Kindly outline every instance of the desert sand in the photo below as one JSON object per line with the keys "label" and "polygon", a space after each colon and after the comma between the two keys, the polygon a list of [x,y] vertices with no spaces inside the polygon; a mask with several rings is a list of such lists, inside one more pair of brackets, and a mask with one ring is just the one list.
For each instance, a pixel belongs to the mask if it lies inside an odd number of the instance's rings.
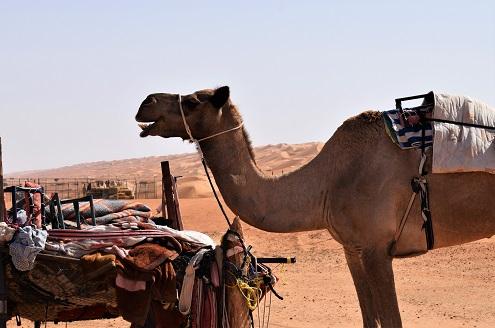
{"label": "desert sand", "polygon": [[[283,234],[268,233],[244,224],[246,240],[253,248],[254,254],[260,256],[297,256],[297,264],[272,266],[280,281],[275,289],[286,298],[282,301],[272,297],[270,326],[278,327],[361,327],[361,316],[357,298],[341,247],[326,231]],[[495,239],[491,238],[456,247],[434,250],[422,256],[394,261],[397,289],[404,327],[495,327]],[[159,162],[164,159],[170,159],[173,173],[184,177],[179,183],[179,188],[184,225],[188,229],[205,232],[218,241],[227,227],[208,189],[196,154],[181,155],[120,161],[83,164],[54,170],[35,172],[40,176],[80,176],[83,171],[94,175],[103,174],[115,176],[127,172],[144,175],[159,174]],[[290,171],[309,161],[321,148],[320,142],[300,145],[279,145],[256,148],[257,158],[261,168],[267,172],[277,174]],[[67,327],[129,327],[128,323],[120,319],[69,323]],[[158,206],[160,200],[142,200],[153,208]],[[22,327],[32,327],[32,323],[24,320]],[[15,322],[9,321],[9,327],[15,327]],[[34,176],[33,172],[27,172],[25,176]],[[54,328],[53,322],[46,325]]]}
{"label": "desert sand", "polygon": [[[110,161],[102,161],[90,163],[85,163],[45,170],[37,170],[5,174],[5,178],[76,178],[119,179],[152,181],[161,179],[160,161],[169,160],[172,174],[180,176],[178,190],[182,198],[192,198],[211,197],[212,194],[197,153],[162,156],[156,156]],[[254,149],[258,165],[267,175],[287,173],[305,164],[315,156],[321,149],[324,143],[316,142],[300,144],[283,144],[262,146]]]}

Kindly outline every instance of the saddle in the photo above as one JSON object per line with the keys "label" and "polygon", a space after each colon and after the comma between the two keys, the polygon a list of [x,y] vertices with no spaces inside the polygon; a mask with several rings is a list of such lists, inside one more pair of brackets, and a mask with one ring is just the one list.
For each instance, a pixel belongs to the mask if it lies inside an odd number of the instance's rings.
{"label": "saddle", "polygon": [[[467,97],[430,93],[396,99],[396,109],[383,113],[386,130],[392,141],[402,149],[421,149],[421,157],[418,171],[419,176],[413,178],[411,184],[413,192],[408,206],[397,230],[395,240],[399,238],[406,221],[415,197],[419,192],[421,201],[421,213],[424,221],[423,228],[425,232],[428,251],[434,247],[434,237],[431,214],[429,204],[426,163],[426,149],[432,148],[432,173],[448,173],[482,171],[495,174],[495,110],[485,104]],[[420,105],[409,108],[403,108],[403,101],[422,100]]]}
{"label": "saddle", "polygon": [[[396,99],[396,109],[383,112],[387,132],[393,142],[402,149],[425,148],[433,147],[432,168],[432,173],[486,172],[495,174],[495,108],[466,96],[457,96],[430,92],[426,94]],[[421,105],[408,108],[402,108],[402,102],[422,99]]]}

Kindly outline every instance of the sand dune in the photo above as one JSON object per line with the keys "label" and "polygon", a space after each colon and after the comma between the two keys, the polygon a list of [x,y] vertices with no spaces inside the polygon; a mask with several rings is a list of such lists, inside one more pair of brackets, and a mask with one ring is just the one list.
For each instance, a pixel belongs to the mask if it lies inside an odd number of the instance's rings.
{"label": "sand dune", "polygon": [[[129,159],[121,160],[92,162],[45,170],[18,172],[7,174],[6,177],[25,178],[85,178],[112,179],[117,178],[135,180],[145,180],[152,181],[161,179],[160,162],[166,160],[170,161],[172,174],[183,177],[178,180],[178,191],[181,198],[199,198],[208,197],[212,195],[198,155],[194,153]],[[277,175],[287,173],[300,167],[315,157],[322,148],[324,143],[312,142],[301,144],[287,144],[269,145],[255,148],[254,150],[258,166],[268,175]]]}
{"label": "sand dune", "polygon": [[[109,161],[101,161],[89,163],[84,163],[52,169],[17,172],[6,174],[6,177],[15,177],[22,178],[35,177],[52,178],[109,177],[126,178],[149,179],[161,175],[160,168],[160,162],[166,160],[170,161],[172,171],[176,175],[181,175],[186,177],[202,175],[203,171],[198,155],[194,153],[182,154],[162,156],[156,156]],[[270,172],[273,170],[275,174],[280,174],[283,169],[289,171],[306,163],[314,157],[321,149],[323,143],[315,142],[299,144],[292,145],[288,144],[268,145],[254,148],[257,164],[262,170]]]}

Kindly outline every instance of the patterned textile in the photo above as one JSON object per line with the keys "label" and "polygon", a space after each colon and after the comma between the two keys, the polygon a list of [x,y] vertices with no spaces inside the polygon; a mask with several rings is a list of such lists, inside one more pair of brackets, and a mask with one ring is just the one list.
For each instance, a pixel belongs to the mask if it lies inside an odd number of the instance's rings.
{"label": "patterned textile", "polygon": [[78,258],[95,251],[99,251],[106,248],[110,248],[113,246],[125,248],[131,248],[149,238],[157,238],[171,247],[180,251],[182,246],[170,233],[157,230],[139,230],[123,229],[114,225],[99,225],[101,226],[91,227],[83,230],[61,229],[55,229],[49,230],[48,239],[46,243],[45,251],[68,256]]}
{"label": "patterned textile", "polygon": [[179,255],[175,250],[167,248],[155,243],[145,243],[137,246],[130,250],[125,258],[119,258],[117,261],[116,296],[118,307],[124,319],[130,322],[135,326],[144,326],[148,316],[149,310],[153,301],[159,302],[162,306],[160,311],[167,311],[169,306],[173,307],[177,300],[176,281],[176,275],[171,261]]}
{"label": "patterned textile", "polygon": [[[383,112],[383,115],[386,127],[386,131],[394,143],[398,145],[402,149],[420,148],[422,144],[422,133],[423,125],[419,122],[419,118],[415,110],[404,110],[402,116],[398,109]],[[425,146],[429,147],[433,145],[433,131],[431,122],[427,122],[425,125]]]}
{"label": "patterned textile", "polygon": [[16,229],[12,227],[11,227],[5,222],[0,222],[0,245],[3,245],[11,241],[16,231]]}
{"label": "patterned textile", "polygon": [[[100,225],[107,224],[113,221],[119,221],[119,219],[130,218],[134,218],[138,221],[142,219],[146,220],[151,217],[151,209],[147,206],[138,202],[122,200],[95,199],[94,202],[95,215],[97,224]],[[91,222],[90,202],[80,203],[80,213],[82,221],[86,221],[89,225]],[[69,220],[70,221],[75,219],[75,212],[72,204],[64,204],[62,207],[62,212],[65,220]],[[51,217],[49,206],[47,206],[46,209],[47,216]]]}
{"label": "patterned textile", "polygon": [[30,271],[34,266],[36,257],[45,247],[47,236],[47,231],[45,230],[37,229],[30,226],[19,227],[14,239],[9,246],[9,252],[12,258],[12,261],[17,270],[22,271]]}

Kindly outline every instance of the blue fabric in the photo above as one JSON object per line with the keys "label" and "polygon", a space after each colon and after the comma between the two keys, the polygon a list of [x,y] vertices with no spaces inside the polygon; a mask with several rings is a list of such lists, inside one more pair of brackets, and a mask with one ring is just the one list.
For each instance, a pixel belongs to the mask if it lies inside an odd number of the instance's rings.
{"label": "blue fabric", "polygon": [[431,122],[420,123],[416,124],[410,124],[403,118],[398,110],[392,110],[383,112],[383,116],[386,124],[386,128],[389,135],[396,144],[402,149],[420,148],[422,144],[422,135],[423,123],[425,127],[425,146],[429,147],[433,145],[433,131]]}

